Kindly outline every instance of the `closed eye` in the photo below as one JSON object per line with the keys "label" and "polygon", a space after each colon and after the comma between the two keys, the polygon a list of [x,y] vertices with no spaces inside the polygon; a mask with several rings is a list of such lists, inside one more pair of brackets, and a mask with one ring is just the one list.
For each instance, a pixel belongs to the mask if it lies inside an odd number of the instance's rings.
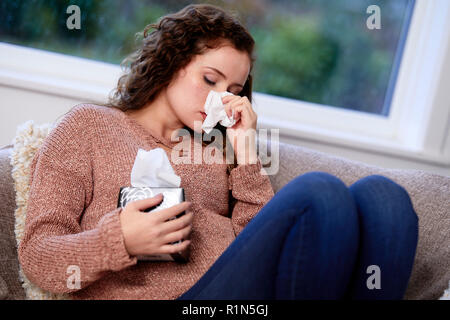
{"label": "closed eye", "polygon": [[209,80],[205,77],[204,78],[205,82],[210,85],[215,85],[215,83]]}
{"label": "closed eye", "polygon": [[[204,77],[204,81],[209,85],[215,85],[216,83],[209,80],[208,78]],[[239,94],[242,90],[237,91],[239,92],[233,93],[235,95],[239,95]]]}

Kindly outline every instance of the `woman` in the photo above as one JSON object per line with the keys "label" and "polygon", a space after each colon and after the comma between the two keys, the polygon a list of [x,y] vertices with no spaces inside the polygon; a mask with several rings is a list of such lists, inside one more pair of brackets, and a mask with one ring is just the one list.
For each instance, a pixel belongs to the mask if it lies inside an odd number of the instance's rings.
{"label": "woman", "polygon": [[[417,218],[408,195],[403,188],[387,178],[375,175],[359,180],[348,189],[338,178],[323,172],[311,172],[296,177],[274,195],[269,179],[257,158],[255,143],[241,144],[244,133],[256,129],[257,117],[251,106],[253,54],[254,40],[237,20],[218,7],[207,5],[189,5],[177,13],[168,15],[145,29],[141,47],[129,59],[128,72],[120,78],[117,89],[109,104],[104,106],[89,104],[76,106],[61,121],[44,142],[32,162],[25,235],[19,247],[19,259],[27,277],[43,289],[58,293],[67,293],[77,299],[401,299],[408,283],[417,244]],[[195,125],[204,120],[203,105],[209,90],[232,92],[222,99],[229,117],[234,112],[237,123],[232,127],[216,126],[232,144],[233,166],[226,163],[172,163],[175,173],[180,176],[187,201],[167,209],[149,214],[141,212],[163,200],[159,197],[132,202],[122,209],[116,207],[119,188],[130,184],[130,173],[138,149],[164,148],[171,159],[178,141],[172,138],[185,129],[189,132],[190,148],[186,154],[192,161],[194,148],[213,145],[223,159],[229,156],[217,140],[208,145],[191,134],[202,130]],[[190,259],[188,263],[136,261],[138,255],[178,252],[190,249]],[[169,219],[186,210],[186,215],[174,220]],[[77,270],[75,282],[68,282],[73,280],[71,270]]]}

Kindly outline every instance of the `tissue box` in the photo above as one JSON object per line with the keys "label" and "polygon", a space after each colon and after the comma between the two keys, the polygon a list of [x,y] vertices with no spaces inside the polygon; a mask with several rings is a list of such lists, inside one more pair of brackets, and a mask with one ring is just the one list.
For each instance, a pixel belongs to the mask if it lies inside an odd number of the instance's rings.
{"label": "tissue box", "polygon": [[[144,210],[144,212],[153,212],[171,207],[184,201],[185,201],[184,189],[177,187],[121,187],[119,194],[117,207],[124,208],[128,202],[154,197],[159,193],[163,193],[163,201],[157,205]],[[189,248],[184,251],[172,254],[159,254],[155,255],[137,256],[138,260],[147,261],[166,261],[187,262],[189,259]],[[169,220],[175,219],[186,213],[184,211]],[[181,241],[173,242],[172,244],[180,243]]]}

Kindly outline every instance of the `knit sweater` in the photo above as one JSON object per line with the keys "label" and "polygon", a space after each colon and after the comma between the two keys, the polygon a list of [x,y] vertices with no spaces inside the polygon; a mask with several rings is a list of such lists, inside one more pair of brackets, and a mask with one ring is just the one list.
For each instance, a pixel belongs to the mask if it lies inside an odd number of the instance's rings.
{"label": "knit sweater", "polygon": [[[187,163],[173,163],[168,151],[177,144],[149,130],[121,110],[92,104],[81,104],[72,108],[47,136],[32,160],[25,233],[18,249],[19,258],[23,271],[30,281],[45,290],[57,293],[67,293],[74,299],[175,299],[192,287],[212,265],[248,223],[274,195],[268,175],[261,174],[261,162],[239,165],[228,173],[227,164]],[[162,261],[139,261],[126,250],[119,216],[122,210],[116,206],[120,187],[130,185],[130,174],[138,149],[150,150],[161,146],[166,152],[176,174],[180,176],[186,200],[192,202],[191,210],[194,215],[192,226],[189,262],[185,263]],[[75,270],[71,266],[77,266],[81,281],[78,287],[70,286],[68,280]],[[202,144],[191,136],[191,159],[195,144]],[[235,206],[228,208],[232,198],[236,199]]]}

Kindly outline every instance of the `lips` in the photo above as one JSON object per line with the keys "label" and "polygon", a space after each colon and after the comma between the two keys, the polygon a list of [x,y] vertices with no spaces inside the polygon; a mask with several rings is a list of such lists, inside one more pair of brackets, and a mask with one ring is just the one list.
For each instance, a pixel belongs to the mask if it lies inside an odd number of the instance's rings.
{"label": "lips", "polygon": [[207,116],[207,114],[203,112],[200,112],[202,116],[203,120],[205,120]]}

